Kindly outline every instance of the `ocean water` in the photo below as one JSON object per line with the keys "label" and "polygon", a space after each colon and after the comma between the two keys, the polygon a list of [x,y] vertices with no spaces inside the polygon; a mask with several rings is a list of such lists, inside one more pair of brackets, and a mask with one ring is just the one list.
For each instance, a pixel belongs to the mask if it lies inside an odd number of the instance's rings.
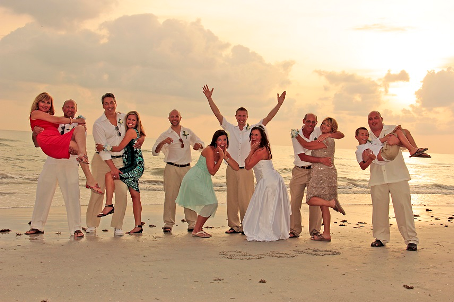
{"label": "ocean water", "polygon": [[[27,207],[33,207],[34,202],[37,179],[47,156],[39,148],[35,148],[31,140],[31,132],[23,131],[12,131],[0,130],[0,208]],[[453,154],[432,154],[432,159],[414,158],[408,158],[408,152],[403,153],[412,179],[410,183],[413,203],[428,205],[454,205],[454,178],[453,174],[454,158]],[[342,195],[341,202],[346,203],[370,203],[370,198],[358,198],[359,195],[369,195],[368,181],[369,175],[369,170],[361,170],[355,159],[354,149],[337,149],[335,156],[335,163],[338,173],[338,192]],[[164,167],[163,156],[152,156],[151,149],[155,139],[149,137],[142,148],[145,162],[145,171],[140,183],[142,195],[147,198],[142,198],[142,204],[163,204],[163,175]],[[293,151],[291,146],[272,146],[274,167],[282,176],[287,186],[291,178],[291,173],[293,166]],[[226,190],[225,179],[225,170],[222,166],[220,170],[213,178],[214,187],[218,196],[224,196]],[[84,190],[85,180],[80,170],[81,204],[85,206],[88,202],[89,190]],[[93,157],[94,149],[93,138],[89,135],[87,139],[89,158]],[[59,206],[63,204],[58,187],[53,206]],[[201,152],[193,152],[193,166],[198,158]],[[219,203],[225,203],[225,198],[219,198]]]}

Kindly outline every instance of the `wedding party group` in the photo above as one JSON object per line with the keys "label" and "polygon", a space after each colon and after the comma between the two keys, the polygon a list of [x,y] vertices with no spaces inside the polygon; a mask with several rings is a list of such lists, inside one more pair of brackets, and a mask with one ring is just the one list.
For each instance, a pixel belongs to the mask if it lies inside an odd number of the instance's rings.
{"label": "wedding party group", "polygon": [[[214,115],[223,129],[216,130],[208,146],[191,130],[181,125],[182,114],[176,109],[171,110],[168,117],[171,126],[158,137],[151,151],[154,156],[164,155],[164,187],[163,232],[171,234],[175,221],[177,205],[183,208],[188,231],[196,238],[209,238],[213,236],[203,229],[206,221],[215,215],[218,205],[211,177],[226,165],[227,206],[228,234],[243,234],[248,241],[272,241],[300,237],[303,228],[301,210],[305,192],[309,208],[309,235],[313,241],[331,242],[331,209],[342,214],[346,214],[338,199],[337,186],[337,171],[334,163],[335,141],[344,137],[333,117],[324,117],[319,128],[316,114],[308,113],[304,116],[302,127],[290,130],[294,153],[294,165],[289,185],[290,197],[283,179],[273,166],[272,151],[266,127],[278,112],[286,97],[286,92],[277,95],[277,103],[267,115],[255,124],[249,125],[247,108],[239,107],[235,113],[236,123],[230,123],[220,111],[213,99],[214,89],[205,85],[202,90]],[[33,142],[48,156],[38,179],[35,203],[28,235],[43,234],[55,190],[59,184],[65,202],[70,233],[77,239],[84,237],[84,233],[95,233],[103,217],[112,215],[111,223],[116,237],[124,235],[123,224],[127,203],[127,190],[131,197],[135,226],[127,233],[133,235],[143,233],[142,210],[139,183],[145,168],[141,148],[146,136],[139,113],[134,111],[124,114],[117,111],[117,101],[113,93],[106,93],[101,98],[103,112],[93,125],[93,136],[96,146],[96,152],[90,162],[87,155],[85,118],[77,115],[77,103],[71,99],[64,102],[62,108],[63,116],[56,116],[53,97],[44,91],[34,99],[30,113],[30,121]],[[356,157],[362,170],[370,167],[370,184],[373,210],[373,247],[382,247],[390,241],[389,204],[391,196],[399,230],[409,251],[417,251],[418,239],[414,223],[409,184],[410,176],[402,155],[401,147],[407,148],[411,157],[428,157],[427,148],[418,148],[409,131],[395,125],[385,125],[379,111],[371,111],[368,116],[369,130],[363,126],[356,130],[355,137],[358,141]],[[82,228],[78,169],[80,165],[86,179],[86,188],[92,190],[86,213],[86,228]],[[201,151],[198,162],[191,168],[191,149]]]}

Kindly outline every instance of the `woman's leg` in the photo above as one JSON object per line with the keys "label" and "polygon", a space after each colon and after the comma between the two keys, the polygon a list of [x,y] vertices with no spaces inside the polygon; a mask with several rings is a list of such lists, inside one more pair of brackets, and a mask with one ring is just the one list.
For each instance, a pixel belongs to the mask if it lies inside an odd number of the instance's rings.
{"label": "woman's leg", "polygon": [[102,215],[98,217],[102,217],[113,213],[113,208],[114,210],[113,203],[113,195],[115,188],[115,186],[113,178],[110,172],[105,173],[105,181],[106,197],[106,201],[105,206],[101,213],[98,215]]}
{"label": "woman's leg", "polygon": [[194,225],[194,229],[192,233],[193,235],[197,235],[196,234],[203,231],[203,227],[204,223],[208,220],[209,217],[204,217],[200,215],[198,215],[195,226]]}
{"label": "woman's leg", "polygon": [[141,226],[142,222],[141,215],[142,209],[140,197],[140,192],[133,190],[135,189],[129,188],[129,191],[132,199],[133,207],[133,211],[135,223],[135,227],[130,232],[130,233],[134,233],[140,230],[142,228],[136,226]]}
{"label": "woman's leg", "polygon": [[330,217],[331,219],[330,211],[328,206],[321,206],[322,215],[323,221],[324,230],[322,236],[326,239],[331,239],[330,230]]}

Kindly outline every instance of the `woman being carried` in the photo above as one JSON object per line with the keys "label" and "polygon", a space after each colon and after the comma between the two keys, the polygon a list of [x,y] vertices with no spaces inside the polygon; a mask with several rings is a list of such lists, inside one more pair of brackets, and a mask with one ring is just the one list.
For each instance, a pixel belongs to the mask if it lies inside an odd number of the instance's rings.
{"label": "woman being carried", "polygon": [[223,130],[217,130],[213,135],[211,143],[202,152],[196,165],[187,172],[183,179],[180,187],[178,196],[175,203],[195,211],[198,215],[194,229],[191,236],[203,238],[208,238],[212,236],[203,230],[203,225],[209,218],[215,214],[218,204],[213,188],[211,176],[216,174],[223,160],[235,171],[239,170],[238,164],[230,155],[227,151],[228,143],[228,134]]}
{"label": "woman being carried", "polygon": [[313,236],[313,240],[320,241],[331,241],[330,228],[330,214],[329,207],[345,215],[345,212],[339,202],[337,192],[337,171],[334,165],[334,161],[335,143],[333,138],[327,137],[328,134],[336,132],[338,128],[338,124],[334,118],[326,117],[320,126],[322,134],[317,141],[308,142],[301,138],[297,138],[304,148],[312,150],[312,156],[317,157],[327,157],[331,158],[332,166],[327,166],[320,163],[312,163],[312,170],[307,192],[307,204],[321,207],[324,229],[323,234]]}
{"label": "woman being carried", "polygon": [[[77,155],[77,159],[86,177],[86,187],[99,194],[103,193],[90,171],[86,148],[86,141],[85,128],[83,125],[86,121],[82,118],[78,118],[74,119],[70,118],[54,116],[54,111],[53,98],[47,92],[43,92],[36,97],[31,107],[30,116],[30,123],[32,130],[36,126],[43,128],[44,130],[36,136],[36,140],[43,152],[47,155],[54,158],[59,159],[63,158],[68,159],[70,156],[70,152]],[[69,132],[62,135],[58,130],[59,124],[70,124],[74,122],[80,124]]]}
{"label": "woman being carried", "polygon": [[[140,197],[139,182],[139,178],[143,175],[144,169],[144,162],[141,150],[134,148],[134,145],[141,136],[145,136],[144,128],[143,128],[139,114],[135,111],[131,111],[125,115],[126,125],[125,123],[126,131],[125,136],[118,146],[106,146],[98,144],[96,145],[97,151],[111,151],[118,152],[124,149],[123,158],[124,167],[120,168],[120,180],[124,182],[128,187],[133,203],[133,211],[135,222],[135,227],[127,233],[131,234],[142,233],[143,230],[141,216],[142,209]],[[105,174],[106,196],[106,203],[105,207],[98,217],[103,217],[108,215],[114,213],[114,207],[112,203],[115,187],[114,180],[111,173],[109,172]]]}
{"label": "woman being carried", "polygon": [[250,138],[251,150],[248,156],[245,160],[245,168],[249,170],[253,167],[257,182],[256,186],[243,220],[243,229],[248,241],[275,241],[281,239],[288,239],[290,228],[290,204],[285,184],[281,176],[274,168],[271,159],[272,157],[270,145],[265,130],[262,126],[256,126],[251,129]]}

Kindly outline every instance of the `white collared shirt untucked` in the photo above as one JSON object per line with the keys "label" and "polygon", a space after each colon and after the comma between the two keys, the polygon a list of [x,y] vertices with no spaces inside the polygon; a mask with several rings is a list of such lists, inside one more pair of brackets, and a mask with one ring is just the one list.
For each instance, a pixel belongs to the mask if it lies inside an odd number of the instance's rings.
{"label": "white collared shirt untucked", "polygon": [[[308,166],[312,163],[303,161],[299,158],[298,154],[302,154],[303,153],[309,156],[311,156],[311,150],[305,148],[297,141],[296,136],[294,139],[292,136],[292,142],[294,153],[294,165],[299,167],[304,166]],[[312,132],[309,137],[309,139],[304,136],[302,131],[304,126],[303,127],[299,129],[299,133],[298,135],[302,137],[305,141],[310,142],[316,140],[322,133],[320,129],[320,127],[316,127]]]}
{"label": "white collared shirt untucked", "polygon": [[[118,146],[123,139],[126,131],[125,126],[125,115],[117,111],[117,125],[118,129],[117,131],[116,126],[112,125],[105,115],[104,113],[94,122],[93,129],[93,135],[95,143],[98,144],[114,146]],[[110,152],[104,151],[98,152],[103,160],[110,160],[112,156],[120,156],[123,154],[123,150],[117,152]]]}

